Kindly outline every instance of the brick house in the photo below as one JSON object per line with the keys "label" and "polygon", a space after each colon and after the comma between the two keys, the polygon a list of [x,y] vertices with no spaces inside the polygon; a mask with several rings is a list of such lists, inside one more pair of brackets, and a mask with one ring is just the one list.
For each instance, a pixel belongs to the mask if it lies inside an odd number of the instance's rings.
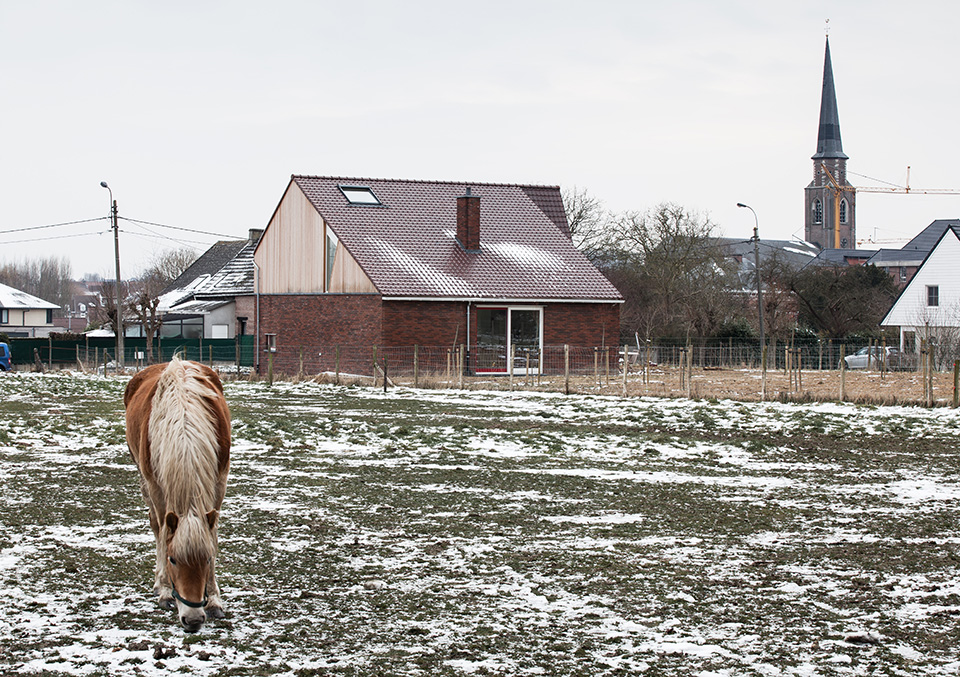
{"label": "brick house", "polygon": [[293,176],[256,248],[257,353],[273,352],[277,370],[295,370],[303,358],[307,371],[331,367],[319,357],[333,347],[393,348],[465,346],[469,371],[505,372],[526,355],[553,346],[601,347],[618,345],[621,295],[572,243],[558,187],[452,182]]}

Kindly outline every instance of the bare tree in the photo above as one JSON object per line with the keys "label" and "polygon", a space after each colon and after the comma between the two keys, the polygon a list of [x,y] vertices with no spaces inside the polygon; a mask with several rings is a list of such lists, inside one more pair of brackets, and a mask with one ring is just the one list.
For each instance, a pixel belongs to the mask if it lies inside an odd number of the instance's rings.
{"label": "bare tree", "polygon": [[2,283],[63,307],[69,306],[72,296],[72,269],[68,258],[47,257],[49,258],[32,259],[0,265],[0,283]]}
{"label": "bare tree", "polygon": [[563,189],[561,193],[571,238],[575,246],[583,252],[592,261],[601,256],[613,217],[605,208],[602,201],[588,193],[586,189],[575,187],[568,189]]}
{"label": "bare tree", "polygon": [[157,256],[151,263],[144,274],[146,276],[154,276],[165,281],[164,287],[173,281],[196,261],[197,255],[193,249],[187,248],[183,248],[175,250],[169,250]]}
{"label": "bare tree", "polygon": [[624,213],[613,225],[604,242],[604,257],[597,263],[626,298],[622,314],[622,327],[629,333],[638,332],[645,338],[687,336],[708,337],[736,314],[737,302],[731,283],[735,278],[731,261],[725,257],[716,237],[716,226],[707,216],[689,212],[679,205],[664,203],[648,211]]}
{"label": "bare tree", "polygon": [[132,282],[128,300],[130,312],[136,317],[143,330],[146,339],[146,359],[148,364],[152,364],[154,360],[153,349],[153,342],[159,336],[162,323],[162,318],[159,313],[160,296],[169,281],[157,273],[149,273]]}
{"label": "bare tree", "polygon": [[153,342],[159,337],[162,324],[162,317],[159,310],[162,291],[197,259],[194,250],[184,248],[177,250],[170,250],[156,257],[142,275],[130,283],[128,295],[128,309],[136,318],[141,327],[146,338],[146,358],[148,363],[154,363]]}

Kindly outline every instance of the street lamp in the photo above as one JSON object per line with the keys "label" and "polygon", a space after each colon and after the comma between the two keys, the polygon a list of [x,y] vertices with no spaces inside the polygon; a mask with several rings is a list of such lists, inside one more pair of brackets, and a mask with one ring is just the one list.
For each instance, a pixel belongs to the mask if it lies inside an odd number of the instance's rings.
{"label": "street lamp", "polygon": [[763,310],[760,261],[759,252],[758,219],[756,212],[748,205],[741,203],[737,203],[737,207],[749,209],[753,213],[755,220],[755,225],[752,239],[754,246],[756,277],[758,305],[759,328],[760,338],[761,354],[765,344],[765,340]]}
{"label": "street lamp", "polygon": [[110,196],[112,225],[114,231],[115,251],[115,290],[116,318],[115,329],[117,345],[117,370],[124,369],[124,338],[123,315],[121,300],[120,251],[119,253],[118,218],[117,202],[113,198],[111,190],[106,181],[101,181],[100,186],[108,190]]}

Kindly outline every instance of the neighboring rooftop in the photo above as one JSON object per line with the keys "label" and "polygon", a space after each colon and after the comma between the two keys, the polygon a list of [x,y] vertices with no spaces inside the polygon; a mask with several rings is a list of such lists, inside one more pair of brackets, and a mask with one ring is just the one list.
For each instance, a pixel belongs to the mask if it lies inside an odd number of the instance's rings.
{"label": "neighboring rooftop", "polygon": [[[431,298],[575,300],[621,301],[619,293],[571,242],[559,187],[477,183],[306,176],[291,177],[382,295],[395,298]],[[480,246],[478,252],[466,251],[457,241],[457,199],[469,189],[480,198]],[[350,203],[341,187],[369,189],[379,204]]]}
{"label": "neighboring rooftop", "polygon": [[253,255],[261,230],[251,230],[248,240],[220,241],[213,245],[172,283],[162,292],[160,310],[182,312],[181,305],[192,300],[207,300],[255,294]]}
{"label": "neighboring rooftop", "polygon": [[58,309],[60,306],[44,300],[12,287],[0,283],[0,308],[7,309],[21,309],[25,310],[42,309]]}

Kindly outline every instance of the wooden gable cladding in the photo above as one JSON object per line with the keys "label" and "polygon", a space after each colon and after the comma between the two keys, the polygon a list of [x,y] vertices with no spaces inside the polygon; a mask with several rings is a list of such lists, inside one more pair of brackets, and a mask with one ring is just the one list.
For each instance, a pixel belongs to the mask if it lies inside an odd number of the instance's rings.
{"label": "wooden gable cladding", "polygon": [[328,288],[326,270],[327,224],[296,183],[291,182],[261,238],[255,254],[255,260],[259,269],[259,292],[264,294],[309,293],[376,293],[376,288],[354,259],[342,245],[338,245]]}

